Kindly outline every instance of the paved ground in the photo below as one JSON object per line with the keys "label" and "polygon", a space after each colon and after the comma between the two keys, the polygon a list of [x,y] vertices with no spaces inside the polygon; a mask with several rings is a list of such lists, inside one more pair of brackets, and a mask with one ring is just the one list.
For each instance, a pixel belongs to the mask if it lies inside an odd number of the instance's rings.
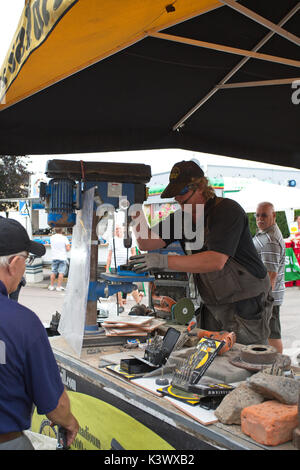
{"label": "paved ground", "polygon": [[283,343],[284,351],[285,352],[292,356],[297,352],[300,353],[300,291],[299,287],[287,287],[286,290],[283,304],[281,307],[281,317],[282,339]]}
{"label": "paved ground", "polygon": [[[37,284],[28,284],[21,290],[19,302],[31,309],[38,315],[42,322],[49,324],[53,315],[56,311],[61,312],[65,294],[62,292],[52,291],[48,291],[49,279],[50,271],[44,270],[44,282]],[[300,352],[300,289],[297,287],[290,287],[286,289],[284,302],[281,308],[281,316],[282,336],[285,353],[287,350],[291,353],[296,351]],[[126,311],[129,311],[134,302],[130,295],[126,307]],[[115,296],[108,301],[115,303]],[[143,302],[147,306],[147,296]],[[104,300],[103,303],[109,302]]]}
{"label": "paved ground", "polygon": [[[49,291],[47,288],[50,283],[50,271],[45,270],[44,273],[44,281],[40,283],[32,284],[28,284],[23,288],[21,290],[19,297],[19,303],[29,308],[35,312],[39,317],[43,323],[50,323],[52,316],[56,311],[61,312],[65,293],[61,292],[53,291]],[[63,284],[65,287],[66,283]]]}

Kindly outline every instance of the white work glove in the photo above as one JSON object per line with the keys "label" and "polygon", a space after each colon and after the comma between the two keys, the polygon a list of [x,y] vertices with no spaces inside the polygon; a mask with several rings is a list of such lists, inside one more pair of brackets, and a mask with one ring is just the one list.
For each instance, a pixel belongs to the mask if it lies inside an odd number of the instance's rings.
{"label": "white work glove", "polygon": [[129,263],[132,267],[133,271],[138,273],[142,273],[153,270],[155,271],[164,270],[168,268],[168,254],[152,253],[148,253],[146,254],[137,255],[129,258]]}

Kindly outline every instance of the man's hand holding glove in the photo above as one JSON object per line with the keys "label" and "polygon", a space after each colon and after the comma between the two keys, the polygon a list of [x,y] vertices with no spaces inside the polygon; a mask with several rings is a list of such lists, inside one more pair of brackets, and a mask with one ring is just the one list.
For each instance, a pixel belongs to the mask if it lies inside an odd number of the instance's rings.
{"label": "man's hand holding glove", "polygon": [[142,255],[133,256],[129,258],[129,263],[132,267],[132,270],[138,273],[143,273],[149,271],[153,271],[168,270],[168,254],[152,253],[140,254]]}

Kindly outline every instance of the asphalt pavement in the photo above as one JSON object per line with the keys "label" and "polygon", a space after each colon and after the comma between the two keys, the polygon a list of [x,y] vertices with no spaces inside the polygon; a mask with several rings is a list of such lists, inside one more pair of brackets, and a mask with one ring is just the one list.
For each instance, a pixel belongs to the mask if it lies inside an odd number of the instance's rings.
{"label": "asphalt pavement", "polygon": [[[50,274],[50,270],[44,270],[44,279],[41,283],[31,284],[27,283],[25,287],[20,290],[19,302],[32,310],[36,313],[43,323],[49,324],[53,315],[56,311],[61,312],[64,300],[65,292],[49,291],[48,289]],[[281,319],[282,337],[284,352],[295,356],[296,353],[300,353],[300,289],[296,286],[286,288],[283,305],[281,307]],[[132,298],[128,295],[128,301],[124,312],[129,311],[131,307],[135,303]],[[116,303],[115,296],[103,302],[112,302]],[[147,297],[141,302],[147,305]],[[66,281],[62,284],[66,287]]]}

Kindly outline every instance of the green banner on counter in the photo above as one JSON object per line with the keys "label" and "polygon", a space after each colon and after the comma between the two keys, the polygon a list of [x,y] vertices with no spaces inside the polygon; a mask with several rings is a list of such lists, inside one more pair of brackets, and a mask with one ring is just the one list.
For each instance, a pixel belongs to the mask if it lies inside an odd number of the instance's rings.
{"label": "green banner on counter", "polygon": [[292,247],[288,248],[286,248],[285,267],[285,282],[289,282],[293,281],[300,280],[300,267],[296,256],[294,251]]}

